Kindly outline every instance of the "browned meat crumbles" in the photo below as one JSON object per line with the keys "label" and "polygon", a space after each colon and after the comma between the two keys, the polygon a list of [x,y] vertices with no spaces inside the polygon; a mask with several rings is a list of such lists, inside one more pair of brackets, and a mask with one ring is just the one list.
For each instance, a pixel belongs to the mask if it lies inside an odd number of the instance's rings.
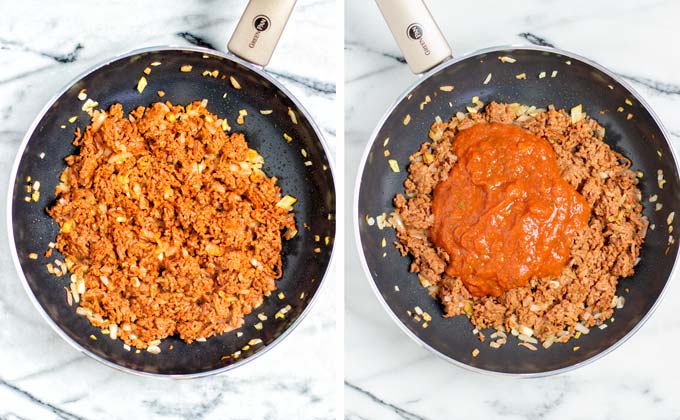
{"label": "browned meat crumbles", "polygon": [[294,215],[291,211],[292,197],[281,198],[275,178],[269,178],[262,171],[263,158],[248,146],[242,134],[225,134],[226,122],[209,113],[205,101],[182,106],[160,103],[134,109],[126,119],[121,105],[113,105],[108,112],[93,111],[92,121],[83,134],[76,132],[75,145],[79,147],[78,154],[65,158],[68,165],[56,190],[57,204],[47,211],[62,227],[55,245],[66,257],[65,265],[71,273],[72,296],[79,304],[78,313],[86,316],[93,325],[108,330],[112,337],[121,338],[127,345],[158,351],[159,340],[176,334],[188,343],[241,327],[244,316],[260,305],[276,288],[275,280],[281,277],[282,230],[295,231]]}
{"label": "browned meat crumbles", "polygon": [[[595,120],[577,114],[571,116],[564,111],[551,107],[547,110],[516,104],[491,103],[484,110],[466,115],[460,112],[449,121],[433,123],[430,133],[431,142],[424,143],[410,158],[409,176],[405,182],[405,195],[399,194],[393,199],[396,209],[390,221],[396,229],[399,241],[396,245],[403,255],[412,254],[411,271],[418,273],[422,285],[429,288],[430,293],[442,303],[445,317],[466,314],[477,329],[493,327],[498,331],[494,348],[507,342],[505,332],[512,333],[530,348],[540,340],[546,348],[555,342],[566,342],[573,336],[588,333],[590,327],[600,326],[612,317],[614,308],[623,306],[624,298],[616,295],[617,279],[633,275],[648,225],[647,219],[642,215],[641,194],[637,186],[637,174],[630,170],[630,160],[610,148],[603,140],[604,130]],[[447,177],[457,158],[450,150],[457,132],[473,125],[488,122],[514,123],[536,135],[548,139],[556,153],[561,176],[584,196],[592,210],[588,228],[576,236],[571,247],[570,260],[560,276],[552,278],[531,279],[529,286],[512,289],[497,298],[472,296],[458,278],[449,277],[444,273],[449,258],[443,249],[435,247],[429,240],[429,231],[434,219],[431,210],[433,188]]]}

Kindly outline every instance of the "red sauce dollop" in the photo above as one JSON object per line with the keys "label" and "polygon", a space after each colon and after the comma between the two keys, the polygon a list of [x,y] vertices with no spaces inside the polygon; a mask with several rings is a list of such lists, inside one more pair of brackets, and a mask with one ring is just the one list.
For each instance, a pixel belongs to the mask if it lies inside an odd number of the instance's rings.
{"label": "red sauce dollop", "polygon": [[445,272],[450,276],[459,276],[472,295],[479,296],[499,296],[507,290],[528,284],[530,279],[559,275],[567,262],[573,239],[577,232],[587,227],[590,209],[585,199],[560,176],[555,153],[547,140],[536,136],[517,126],[497,123],[481,123],[456,134],[452,148],[458,159],[447,179],[436,186],[433,199],[434,224],[430,232],[433,243],[443,248],[451,256]]}

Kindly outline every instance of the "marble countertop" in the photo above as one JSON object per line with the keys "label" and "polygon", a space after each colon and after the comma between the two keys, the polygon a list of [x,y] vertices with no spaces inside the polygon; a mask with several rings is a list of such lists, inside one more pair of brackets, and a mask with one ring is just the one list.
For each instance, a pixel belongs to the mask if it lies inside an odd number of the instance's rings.
{"label": "marble countertop", "polygon": [[[516,379],[492,377],[469,372],[439,359],[410,340],[393,322],[376,299],[360,266],[351,226],[346,227],[347,238],[345,311],[345,417],[350,420],[371,419],[551,419],[679,419],[680,401],[676,396],[680,382],[680,365],[676,361],[680,332],[680,279],[673,279],[658,310],[636,335],[611,354],[592,364],[569,373],[541,379]],[[639,91],[655,110],[671,134],[676,150],[680,150],[680,51],[673,46],[680,38],[677,18],[680,14],[680,3],[671,1],[522,1],[453,2],[446,0],[429,0],[428,4],[457,55],[496,45],[545,43],[589,57],[619,74]],[[364,148],[376,124],[390,105],[416,78],[410,72],[373,2],[346,0],[345,95],[347,197],[352,197],[356,172]],[[345,209],[350,215],[352,202],[348,198]]]}
{"label": "marble countertop", "polygon": [[[27,298],[10,260],[7,242],[3,239],[0,246],[0,419],[254,419],[325,419],[334,417],[336,400],[335,361],[341,354],[336,345],[336,316],[335,291],[341,283],[333,275],[328,278],[313,309],[297,329],[278,346],[252,362],[220,376],[188,381],[176,381],[141,378],[110,369],[79,353],[59,338],[43,320]],[[6,197],[10,167],[24,133],[45,103],[68,82],[87,68],[113,55],[145,46],[194,44],[223,49],[245,5],[245,0],[216,1],[172,0],[161,2],[120,1],[112,2],[73,1],[59,2],[0,0],[0,196]],[[332,0],[300,0],[268,69],[303,103],[320,126],[333,154],[335,150],[335,98],[336,52],[326,46],[334,40],[336,3]],[[4,239],[7,235],[4,221],[0,226]],[[1,219],[5,220],[5,206],[0,206]]]}

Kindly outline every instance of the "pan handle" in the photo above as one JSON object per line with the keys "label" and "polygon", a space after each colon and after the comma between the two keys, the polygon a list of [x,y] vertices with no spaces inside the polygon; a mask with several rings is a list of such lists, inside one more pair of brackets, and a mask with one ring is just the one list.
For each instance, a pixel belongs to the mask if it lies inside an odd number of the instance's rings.
{"label": "pan handle", "polygon": [[229,51],[239,57],[259,66],[266,66],[269,62],[297,0],[250,0],[227,46]]}
{"label": "pan handle", "polygon": [[418,74],[424,73],[452,56],[452,52],[450,47],[423,0],[375,0],[378,6],[407,62],[413,73]]}

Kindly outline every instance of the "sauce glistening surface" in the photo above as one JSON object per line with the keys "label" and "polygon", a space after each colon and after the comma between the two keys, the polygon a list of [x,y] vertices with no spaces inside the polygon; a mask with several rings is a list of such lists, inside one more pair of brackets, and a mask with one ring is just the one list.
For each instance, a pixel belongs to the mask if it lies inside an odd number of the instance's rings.
{"label": "sauce glistening surface", "polygon": [[445,249],[450,258],[445,272],[450,276],[459,276],[472,295],[479,296],[499,296],[509,289],[524,286],[532,279],[559,275],[567,263],[573,239],[577,231],[587,228],[590,209],[585,199],[560,176],[555,153],[547,140],[536,136],[515,125],[494,123],[481,123],[458,133],[451,147],[458,158],[447,179],[438,184],[434,192],[432,208],[435,222],[430,232],[433,243]]}

